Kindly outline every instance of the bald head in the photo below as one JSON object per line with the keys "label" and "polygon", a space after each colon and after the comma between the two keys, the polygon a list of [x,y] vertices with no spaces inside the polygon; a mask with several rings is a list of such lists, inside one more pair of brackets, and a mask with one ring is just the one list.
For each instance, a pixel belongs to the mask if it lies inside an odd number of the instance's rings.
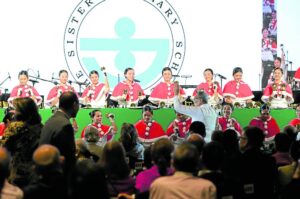
{"label": "bald head", "polygon": [[46,145],[42,145],[36,149],[33,155],[33,159],[34,163],[38,166],[49,166],[54,164],[59,163],[60,154],[57,148],[51,145],[45,144]]}
{"label": "bald head", "polygon": [[194,147],[195,145],[198,151],[200,155],[201,154],[203,147],[205,143],[205,142],[202,136],[198,134],[192,133],[194,134],[192,134],[187,138],[187,142],[188,142],[194,145]]}

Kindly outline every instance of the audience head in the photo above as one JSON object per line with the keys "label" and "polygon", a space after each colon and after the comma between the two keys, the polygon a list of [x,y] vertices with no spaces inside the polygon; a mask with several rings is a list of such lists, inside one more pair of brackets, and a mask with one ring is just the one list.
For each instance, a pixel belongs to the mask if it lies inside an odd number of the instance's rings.
{"label": "audience head", "polygon": [[104,171],[101,167],[90,160],[82,160],[84,161],[77,162],[75,166],[71,172],[69,179],[69,194],[70,198],[74,199],[91,198],[98,198],[109,199],[109,195],[107,187],[107,184]]}
{"label": "audience head", "polygon": [[99,132],[97,128],[92,125],[88,125],[85,130],[84,133],[84,138],[86,142],[95,143],[97,143],[98,142],[100,137],[99,136]]}
{"label": "audience head", "polygon": [[151,148],[151,155],[152,159],[154,162],[158,167],[159,172],[161,176],[163,176],[167,174],[167,168],[170,167],[171,161],[171,153],[173,152],[174,148],[174,147],[172,143],[169,139],[165,138],[161,138],[155,142]]}
{"label": "audience head", "polygon": [[5,148],[0,147],[0,193],[4,185],[5,180],[7,179],[10,173],[9,168],[10,161],[10,157],[9,154]]}
{"label": "audience head", "polygon": [[41,118],[38,111],[38,108],[35,102],[31,98],[27,97],[23,98],[17,98],[13,100],[13,104],[15,108],[15,112],[14,116],[16,121],[21,121],[27,123],[25,124],[33,125],[41,123]]}
{"label": "audience head", "polygon": [[198,134],[204,138],[205,138],[206,134],[206,131],[204,123],[199,121],[196,121],[192,122],[189,128],[190,135],[191,134],[195,133]]}
{"label": "audience head", "polygon": [[77,96],[74,92],[68,91],[69,92],[65,92],[60,96],[59,101],[59,108],[66,112],[69,116],[70,117],[75,118],[79,109],[79,101]]}
{"label": "audience head", "polygon": [[281,152],[289,152],[291,144],[291,140],[289,136],[290,135],[288,135],[284,133],[278,133],[275,137],[275,143],[276,151]]}
{"label": "audience head", "polygon": [[77,161],[81,161],[87,159],[93,159],[94,157],[88,149],[86,142],[85,143],[82,139],[78,139],[75,141],[76,153],[75,151],[75,156],[77,160]]}
{"label": "audience head", "polygon": [[195,146],[189,143],[184,143],[180,145],[175,149],[175,151],[173,161],[174,169],[175,167],[176,171],[180,171],[192,173],[196,172],[198,169],[199,159],[200,159],[198,151]]}
{"label": "audience head", "polygon": [[20,85],[26,85],[29,79],[28,72],[24,70],[23,70],[19,72],[18,77]]}
{"label": "audience head", "polygon": [[152,107],[147,105],[145,107],[144,105],[142,112],[143,120],[146,122],[150,122],[152,121],[153,111]]}
{"label": "audience head", "polygon": [[224,156],[224,149],[221,143],[213,141],[212,142],[205,144],[203,148],[202,155],[202,160],[205,167],[207,169],[215,171],[220,169],[222,165]]}
{"label": "audience head", "polygon": [[214,130],[211,136],[211,140],[214,141],[221,143],[223,143],[223,135],[224,137],[223,133],[224,135],[223,131],[219,130]]}
{"label": "audience head", "polygon": [[33,156],[33,161],[35,165],[35,170],[38,175],[45,175],[50,174],[50,176],[53,172],[62,171],[62,162],[63,160],[58,149],[55,146],[47,144],[45,144],[40,146],[34,151]]}
{"label": "audience head", "polygon": [[283,132],[284,133],[285,133],[289,136],[291,141],[294,142],[296,140],[297,134],[297,128],[293,126],[289,125],[288,125],[284,127]]}
{"label": "audience head", "polygon": [[122,144],[116,141],[110,141],[105,144],[100,161],[100,163],[107,172],[108,176],[111,177],[122,179],[128,177],[130,170],[128,165],[126,161],[125,152],[124,148],[123,148]]}
{"label": "audience head", "polygon": [[131,150],[137,145],[138,141],[138,137],[136,129],[133,124],[127,123],[123,123],[122,127],[121,128],[120,137],[120,141],[123,145],[125,149],[126,153],[127,152]]}
{"label": "audience head", "polygon": [[153,166],[152,162],[151,151],[152,146],[151,148],[152,145],[150,146],[146,148],[145,147],[144,154],[144,166],[148,169],[152,167]]}
{"label": "audience head", "polygon": [[223,136],[223,145],[226,152],[235,152],[239,151],[239,137],[238,132],[232,129],[228,129],[224,131]]}
{"label": "audience head", "polygon": [[188,142],[194,145],[197,149],[199,153],[200,156],[202,154],[202,150],[205,143],[204,139],[201,135],[197,134],[193,133],[195,134],[190,134],[188,138],[187,137],[187,142]]}
{"label": "audience head", "polygon": [[265,134],[264,133],[260,128],[254,126],[251,126],[247,127],[244,133],[243,139],[245,139],[246,143],[246,147],[252,147],[259,148],[264,145],[263,144],[265,138]]}
{"label": "audience head", "polygon": [[194,104],[195,106],[199,106],[203,104],[207,104],[208,102],[208,96],[203,90],[199,90],[197,93],[197,94],[194,98]]}

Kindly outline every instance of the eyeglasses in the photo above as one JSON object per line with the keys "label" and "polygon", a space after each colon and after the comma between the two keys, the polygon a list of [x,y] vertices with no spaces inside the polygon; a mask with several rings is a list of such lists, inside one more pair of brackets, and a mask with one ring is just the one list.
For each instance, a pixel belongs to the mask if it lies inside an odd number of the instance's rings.
{"label": "eyeglasses", "polygon": [[260,113],[263,115],[269,115],[271,113],[268,112],[264,112],[266,113]]}

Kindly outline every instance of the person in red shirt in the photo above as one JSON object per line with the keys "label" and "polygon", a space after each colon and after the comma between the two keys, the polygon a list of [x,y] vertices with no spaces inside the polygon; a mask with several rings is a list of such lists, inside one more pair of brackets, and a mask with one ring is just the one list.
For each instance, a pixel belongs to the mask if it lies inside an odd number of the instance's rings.
{"label": "person in red shirt", "polygon": [[234,118],[231,117],[231,115],[233,111],[233,105],[231,104],[227,104],[227,103],[223,105],[223,116],[220,116],[218,119],[218,123],[220,130],[224,131],[228,129],[232,129],[236,131],[240,134],[242,134],[242,130],[241,126],[238,121]]}
{"label": "person in red shirt", "polygon": [[4,134],[5,129],[9,126],[9,125],[14,118],[14,112],[10,111],[8,111],[5,115],[1,123],[0,124],[0,139]]}
{"label": "person in red shirt", "polygon": [[255,126],[259,128],[264,132],[265,136],[265,141],[269,141],[273,140],[276,134],[280,133],[280,129],[275,119],[271,116],[270,115],[270,108],[268,105],[264,104],[263,104],[260,109],[260,116],[256,117],[250,121],[249,126]]}
{"label": "person in red shirt", "polygon": [[297,118],[292,119],[289,123],[289,125],[290,125],[297,128],[298,133],[300,129],[300,104],[298,104],[298,106],[296,108],[296,112]]}
{"label": "person in red shirt", "polygon": [[97,128],[99,132],[99,134],[100,140],[99,138],[100,145],[103,145],[108,141],[112,140],[114,135],[117,133],[117,127],[114,119],[114,115],[110,114],[107,115],[107,116],[111,123],[111,126],[103,124],[102,121],[103,116],[102,115],[101,111],[96,109],[96,110],[91,111],[89,114],[92,120],[92,123],[87,126],[83,129],[81,134],[81,138],[84,138],[84,134],[87,127],[91,125]]}
{"label": "person in red shirt", "polygon": [[147,105],[143,107],[142,116],[143,118],[140,120],[135,124],[135,128],[137,129],[138,135],[140,142],[145,146],[143,147],[148,147],[157,140],[163,137],[167,137],[162,127],[159,123],[152,119],[153,115],[153,109],[149,106]]}

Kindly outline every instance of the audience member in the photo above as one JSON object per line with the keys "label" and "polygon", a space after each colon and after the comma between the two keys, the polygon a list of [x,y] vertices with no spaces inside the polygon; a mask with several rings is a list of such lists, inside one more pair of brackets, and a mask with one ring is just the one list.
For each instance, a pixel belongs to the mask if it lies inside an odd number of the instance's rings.
{"label": "audience member", "polygon": [[291,140],[287,134],[283,133],[280,133],[276,135],[274,141],[275,139],[275,150],[276,150],[275,154],[271,155],[275,158],[276,162],[277,167],[278,166],[282,166],[291,164],[293,160],[289,153],[291,144]]}
{"label": "audience member", "polygon": [[97,141],[98,143],[100,136],[99,138],[99,133],[97,128],[91,125],[85,129],[84,138],[86,146],[89,151],[93,156],[97,157],[98,161],[100,159],[102,154],[103,148],[102,146],[97,144]]}

